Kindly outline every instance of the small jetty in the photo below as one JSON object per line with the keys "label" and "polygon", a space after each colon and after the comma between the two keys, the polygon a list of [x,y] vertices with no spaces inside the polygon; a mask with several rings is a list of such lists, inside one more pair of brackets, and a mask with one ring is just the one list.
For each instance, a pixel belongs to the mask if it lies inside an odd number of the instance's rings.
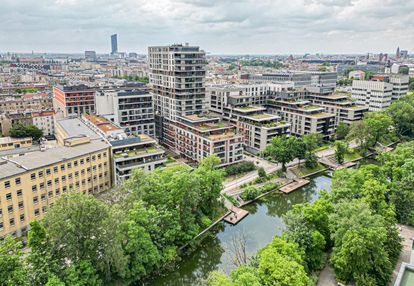
{"label": "small jetty", "polygon": [[302,187],[310,183],[310,181],[306,179],[297,179],[297,180],[284,186],[279,189],[282,192],[286,194],[290,193],[296,190],[297,189]]}
{"label": "small jetty", "polygon": [[229,209],[230,213],[226,216],[224,217],[224,221],[226,221],[226,222],[234,225],[241,221],[241,220],[249,214],[249,212],[240,208],[233,206]]}

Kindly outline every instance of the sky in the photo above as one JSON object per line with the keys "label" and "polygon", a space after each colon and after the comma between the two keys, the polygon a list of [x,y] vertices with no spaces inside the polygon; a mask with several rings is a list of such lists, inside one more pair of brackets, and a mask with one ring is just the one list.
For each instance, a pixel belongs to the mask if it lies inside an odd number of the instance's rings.
{"label": "sky", "polygon": [[100,53],[110,53],[110,34],[118,33],[118,51],[146,53],[148,46],[178,43],[188,43],[199,46],[210,54],[271,54],[340,53],[395,52],[397,47],[414,52],[414,0],[25,0],[0,0],[0,52],[36,52],[81,53],[86,50],[94,50]]}

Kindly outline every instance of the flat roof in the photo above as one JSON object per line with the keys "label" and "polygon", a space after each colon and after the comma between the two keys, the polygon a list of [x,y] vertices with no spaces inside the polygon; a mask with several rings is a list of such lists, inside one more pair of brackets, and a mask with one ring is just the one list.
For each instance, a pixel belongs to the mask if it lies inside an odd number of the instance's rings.
{"label": "flat roof", "polygon": [[0,144],[15,143],[22,142],[20,141],[25,141],[29,140],[32,141],[32,138],[30,137],[19,138],[7,137],[0,137]]}
{"label": "flat roof", "polygon": [[92,139],[96,139],[101,138],[97,133],[90,128],[83,122],[78,118],[69,118],[65,119],[57,120],[57,124],[59,124],[63,129],[66,133],[68,137],[87,136]]}
{"label": "flat roof", "polygon": [[103,140],[97,140],[92,142],[71,147],[61,146],[43,151],[35,151],[22,155],[12,156],[8,158],[0,158],[0,178],[2,179],[6,177],[13,176],[28,170],[32,170],[48,166],[49,165],[58,163],[63,161],[106,149],[110,146]]}

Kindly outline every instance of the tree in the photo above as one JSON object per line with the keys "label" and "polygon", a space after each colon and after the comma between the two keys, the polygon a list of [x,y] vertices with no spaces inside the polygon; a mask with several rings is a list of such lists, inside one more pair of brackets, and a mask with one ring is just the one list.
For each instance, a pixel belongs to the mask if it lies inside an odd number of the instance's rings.
{"label": "tree", "polygon": [[343,122],[339,122],[339,123],[336,129],[336,139],[339,140],[345,139],[348,134],[350,130],[350,125]]}
{"label": "tree", "polygon": [[43,285],[48,286],[65,286],[65,283],[60,280],[56,275],[50,275],[48,278],[47,283]]}
{"label": "tree", "polygon": [[229,286],[233,285],[233,284],[223,271],[212,271],[209,275],[207,279],[208,285],[211,286]]}
{"label": "tree", "polygon": [[336,149],[335,152],[335,158],[339,164],[342,164],[344,162],[344,158],[348,148],[347,149],[347,145],[345,142],[337,141],[335,144]]}
{"label": "tree", "polygon": [[42,224],[47,234],[47,245],[54,261],[55,259],[62,269],[66,268],[66,261],[70,261],[72,269],[67,275],[77,273],[96,273],[100,276],[102,280],[109,281],[118,275],[122,276],[124,270],[126,265],[126,260],[122,248],[122,244],[123,238],[120,231],[120,225],[121,225],[109,207],[92,196],[79,193],[70,193],[60,197],[47,213],[42,221]]}
{"label": "tree", "polygon": [[[286,168],[286,164],[296,158],[300,153],[303,140],[302,141],[296,137],[282,135],[284,136],[277,136],[273,137],[270,143],[265,150],[265,154],[270,157],[274,160],[282,164],[282,168],[285,172]],[[303,154],[305,152],[301,152]]]}
{"label": "tree", "polygon": [[99,286],[103,284],[91,262],[86,260],[81,260],[78,264],[73,264],[65,269],[65,285],[88,286]]}
{"label": "tree", "polygon": [[414,95],[408,95],[391,104],[391,106],[387,108],[386,112],[392,119],[398,135],[402,135],[413,136],[414,134]]}
{"label": "tree", "polygon": [[355,281],[357,285],[365,285],[366,281],[370,281],[375,285],[387,285],[393,268],[392,259],[387,251],[388,235],[386,224],[382,216],[371,212],[370,208],[365,202],[358,200],[351,200],[349,201],[343,201],[337,204],[329,219],[332,236],[335,245],[333,249],[331,260],[333,266],[336,274],[341,280],[348,281]]}
{"label": "tree", "polygon": [[39,140],[43,135],[43,131],[35,126],[33,125],[26,125],[28,126],[18,123],[20,124],[15,124],[10,130],[10,136],[12,137],[19,138],[28,137],[32,137],[33,140]]}
{"label": "tree", "polygon": [[261,178],[266,178],[267,176],[265,169],[262,167],[261,166],[258,170],[258,176]]}
{"label": "tree", "polygon": [[21,250],[22,246],[20,242],[15,241],[13,237],[6,235],[3,240],[0,240],[0,285],[8,286],[23,285],[28,285],[26,268],[22,260],[22,256],[23,254]]}
{"label": "tree", "polygon": [[259,263],[257,268],[257,272],[262,285],[272,285],[279,286],[290,285],[305,286],[309,285],[310,281],[305,271],[303,264],[303,252],[296,243],[287,242],[281,238],[275,237],[272,242],[259,251],[258,256]]}
{"label": "tree", "polygon": [[403,66],[399,68],[399,73],[401,74],[408,75],[409,73],[409,68],[405,66]]}

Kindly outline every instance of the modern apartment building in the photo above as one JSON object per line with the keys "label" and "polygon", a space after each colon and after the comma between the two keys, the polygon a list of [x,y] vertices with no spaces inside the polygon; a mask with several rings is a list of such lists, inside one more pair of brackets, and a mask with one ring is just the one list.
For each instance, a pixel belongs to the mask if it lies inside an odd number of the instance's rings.
{"label": "modern apartment building", "polygon": [[155,131],[154,110],[152,96],[147,88],[143,86],[141,89],[125,90],[101,90],[96,92],[96,114],[108,118],[123,129],[128,135],[137,134],[146,134],[153,137],[155,136]]}
{"label": "modern apartment building", "polygon": [[369,107],[362,105],[357,105],[355,101],[351,99],[351,95],[345,92],[326,93],[308,88],[309,92],[306,96],[306,99],[310,101],[314,105],[316,105],[324,108],[327,112],[335,115],[335,120],[334,125],[337,126],[339,122],[343,122],[349,124],[355,121],[361,120],[366,112],[368,112]]}
{"label": "modern apartment building", "polygon": [[392,94],[392,101],[397,100],[406,95],[407,95],[409,86],[409,77],[408,75],[398,74],[376,74],[371,77],[370,80],[374,81],[378,81],[390,83],[393,87]]}
{"label": "modern apartment building", "polygon": [[358,105],[364,105],[368,107],[370,111],[379,111],[389,107],[392,101],[393,97],[393,85],[389,83],[381,81],[354,80],[352,84],[352,97]]}
{"label": "modern apartment building", "polygon": [[41,219],[48,209],[61,194],[72,191],[96,194],[108,189],[111,185],[109,144],[100,140],[96,140],[92,143],[86,138],[70,138],[70,144],[63,146],[20,154],[3,156],[0,160],[0,238],[6,234],[19,235],[28,230],[30,222],[36,219]]}
{"label": "modern apartment building", "polygon": [[90,114],[95,112],[95,88],[83,84],[75,85],[60,85],[60,84],[53,87],[53,104],[58,118],[63,118],[69,115],[74,114],[80,115],[86,113]]}
{"label": "modern apartment building", "polygon": [[291,124],[290,131],[293,135],[302,136],[311,133],[323,134],[324,139],[330,139],[334,134],[335,114],[327,113],[324,107],[312,105],[310,101],[297,99],[281,100],[269,100],[267,104],[267,109],[270,113],[278,115],[285,121],[289,122]]}
{"label": "modern apartment building", "polygon": [[205,52],[196,47],[187,45],[155,46],[148,49],[148,59],[150,84],[154,102],[156,126],[156,134],[162,144],[166,146],[172,151],[182,155],[192,160],[199,161],[203,158],[212,154],[217,154],[222,160],[221,166],[237,162],[242,159],[242,154],[239,154],[242,149],[242,137],[236,134],[233,126],[220,122],[220,118],[208,116],[205,94],[205,67],[206,63]]}
{"label": "modern apartment building", "polygon": [[274,136],[290,133],[290,123],[281,120],[280,116],[266,113],[266,108],[262,106],[278,91],[282,90],[282,88],[273,84],[252,84],[244,85],[222,85],[212,86],[207,88],[207,95],[210,111],[217,113],[227,121],[233,124],[237,127],[237,131],[244,136],[245,149],[249,152],[257,154],[265,150],[266,147]]}
{"label": "modern apartment building", "polygon": [[112,122],[101,116],[89,115],[83,115],[81,119],[82,122],[107,141],[111,145],[112,168],[113,172],[112,173],[114,183],[118,185],[121,181],[129,178],[132,170],[136,168],[141,168],[147,171],[151,171],[165,163],[166,161],[165,151],[157,145],[156,140],[147,135],[143,134],[137,134],[129,136],[119,127]]}
{"label": "modern apartment building", "polygon": [[243,137],[236,132],[236,128],[230,124],[222,122],[219,117],[209,116],[202,116],[194,114],[186,116],[180,117],[179,121],[175,122],[176,141],[177,143],[175,151],[185,157],[194,161],[198,161],[212,154],[217,155],[221,161],[221,166],[224,166],[242,161],[243,157]]}

